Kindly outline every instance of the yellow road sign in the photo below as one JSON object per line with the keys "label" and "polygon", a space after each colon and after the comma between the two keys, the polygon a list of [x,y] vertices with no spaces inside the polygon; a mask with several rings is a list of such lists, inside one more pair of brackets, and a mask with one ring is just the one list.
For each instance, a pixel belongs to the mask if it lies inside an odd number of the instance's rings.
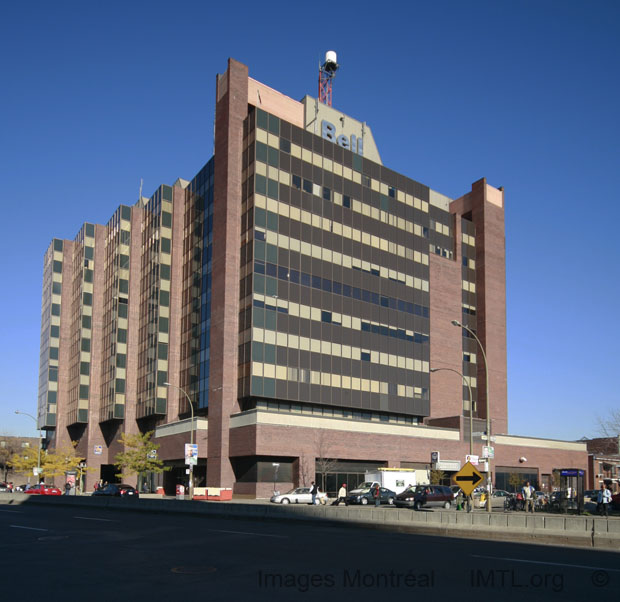
{"label": "yellow road sign", "polygon": [[453,482],[461,488],[465,495],[470,495],[477,486],[482,482],[483,478],[480,472],[469,462],[467,462],[460,471],[453,476]]}

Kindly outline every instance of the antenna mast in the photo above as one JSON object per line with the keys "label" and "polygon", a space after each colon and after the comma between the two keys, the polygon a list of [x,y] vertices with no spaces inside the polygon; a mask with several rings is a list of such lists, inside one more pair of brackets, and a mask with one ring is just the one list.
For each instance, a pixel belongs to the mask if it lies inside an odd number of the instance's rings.
{"label": "antenna mast", "polygon": [[327,51],[325,57],[325,61],[323,65],[319,65],[319,101],[331,107],[332,105],[332,81],[339,67],[337,63],[337,55],[335,51]]}

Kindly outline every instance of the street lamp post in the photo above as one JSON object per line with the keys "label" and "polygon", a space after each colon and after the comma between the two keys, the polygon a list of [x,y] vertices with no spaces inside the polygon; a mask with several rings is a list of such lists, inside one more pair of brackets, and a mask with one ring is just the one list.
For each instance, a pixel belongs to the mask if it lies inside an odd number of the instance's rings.
{"label": "street lamp post", "polygon": [[469,437],[469,452],[470,456],[473,455],[473,403],[472,390],[469,382],[469,378],[467,378],[460,372],[451,368],[443,367],[441,368],[430,369],[431,374],[432,373],[440,371],[449,371],[458,374],[462,379],[468,388],[469,392],[469,402],[470,400],[469,417],[470,430]]}
{"label": "street lamp post", "polygon": [[37,465],[37,480],[40,481],[41,471],[41,455],[42,435],[42,431],[38,427],[38,423],[36,418],[30,414],[16,410],[14,414],[25,415],[31,418],[35,423],[39,432],[38,460]]}
{"label": "street lamp post", "polygon": [[[191,414],[190,437],[190,443],[193,447],[194,441],[194,411],[193,404],[189,396],[186,391],[182,388],[169,382],[165,382],[164,385],[166,386],[175,388],[182,392],[186,397],[190,406]],[[193,478],[193,463],[190,462],[189,467],[189,494],[190,500],[193,500],[194,485]]]}
{"label": "street lamp post", "polygon": [[[483,345],[475,333],[469,328],[461,323],[457,320],[451,320],[452,325],[459,327],[467,331],[475,338],[482,353],[485,366],[486,384],[486,423],[487,445],[489,448],[491,445],[491,422],[490,415],[489,392],[489,373],[486,355]],[[491,493],[492,493],[491,470],[491,458],[487,458],[488,469],[487,472],[487,511],[492,513]]]}

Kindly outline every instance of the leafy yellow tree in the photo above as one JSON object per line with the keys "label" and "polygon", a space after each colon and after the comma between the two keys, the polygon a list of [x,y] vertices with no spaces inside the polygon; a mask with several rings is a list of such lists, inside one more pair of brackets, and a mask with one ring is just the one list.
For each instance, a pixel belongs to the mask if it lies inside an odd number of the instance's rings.
{"label": "leafy yellow tree", "polygon": [[12,469],[11,459],[13,455],[17,453],[21,448],[15,441],[9,439],[9,441],[3,442],[5,446],[0,447],[0,470],[2,471],[3,475],[0,480],[5,481],[9,481],[8,477],[9,473]]}
{"label": "leafy yellow tree", "polygon": [[[21,448],[21,449],[12,455],[8,461],[8,463],[14,472],[33,475],[33,468],[36,468],[38,463],[38,449],[30,447]],[[41,450],[41,463],[43,466],[45,452]]]}
{"label": "leafy yellow tree", "polygon": [[41,461],[43,466],[42,471],[45,477],[63,476],[65,472],[74,471],[79,472],[81,463],[84,462],[85,458],[77,455],[75,449],[78,443],[76,440],[70,444],[45,453],[45,462]]}
{"label": "leafy yellow tree", "polygon": [[445,472],[441,470],[431,470],[430,477],[430,483],[433,484],[441,484],[445,481],[446,476]]}
{"label": "leafy yellow tree", "polygon": [[132,474],[143,475],[148,472],[161,473],[171,468],[164,466],[162,461],[157,458],[157,451],[160,445],[150,441],[154,431],[150,431],[143,434],[130,434],[122,433],[120,441],[126,451],[118,453],[115,457],[115,466],[120,470],[116,476],[123,479],[128,475]]}
{"label": "leafy yellow tree", "polygon": [[[40,458],[41,468],[40,478],[45,478],[58,476],[62,476],[69,471],[80,472],[80,464],[84,461],[83,457],[77,455],[75,449],[77,442],[73,442],[53,450],[41,450]],[[13,455],[10,461],[12,467],[15,472],[32,474],[32,470],[37,466],[39,460],[38,453],[38,449],[32,448],[24,448],[19,452]]]}
{"label": "leafy yellow tree", "polygon": [[521,475],[517,473],[511,473],[509,476],[508,483],[511,487],[512,491],[517,491],[521,488],[523,480]]}

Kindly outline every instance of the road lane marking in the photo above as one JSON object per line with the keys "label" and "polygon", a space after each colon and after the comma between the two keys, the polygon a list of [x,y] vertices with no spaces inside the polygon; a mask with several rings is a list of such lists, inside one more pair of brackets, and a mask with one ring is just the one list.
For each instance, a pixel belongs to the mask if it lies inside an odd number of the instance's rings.
{"label": "road lane marking", "polygon": [[223,533],[236,534],[240,534],[257,536],[277,538],[289,538],[289,536],[285,536],[270,534],[265,534],[249,532],[235,531],[229,530],[225,530],[207,529],[207,531]]}
{"label": "road lane marking", "polygon": [[20,513],[22,512],[10,510],[0,510],[0,512],[9,513]]}
{"label": "road lane marking", "polygon": [[10,527],[15,528],[25,529],[29,530],[42,531],[46,532],[49,529],[35,528],[25,526],[11,525],[9,525]]}
{"label": "road lane marking", "polygon": [[604,567],[600,567],[585,565],[581,565],[540,561],[511,558],[507,558],[479,555],[469,555],[473,558],[488,559],[500,560],[525,563],[558,566],[591,570],[602,570],[610,572],[620,572],[620,569],[615,569]]}
{"label": "road lane marking", "polygon": [[96,521],[109,522],[119,522],[119,521],[111,519],[97,518],[87,517],[77,516],[72,517],[75,519],[86,520]]}

